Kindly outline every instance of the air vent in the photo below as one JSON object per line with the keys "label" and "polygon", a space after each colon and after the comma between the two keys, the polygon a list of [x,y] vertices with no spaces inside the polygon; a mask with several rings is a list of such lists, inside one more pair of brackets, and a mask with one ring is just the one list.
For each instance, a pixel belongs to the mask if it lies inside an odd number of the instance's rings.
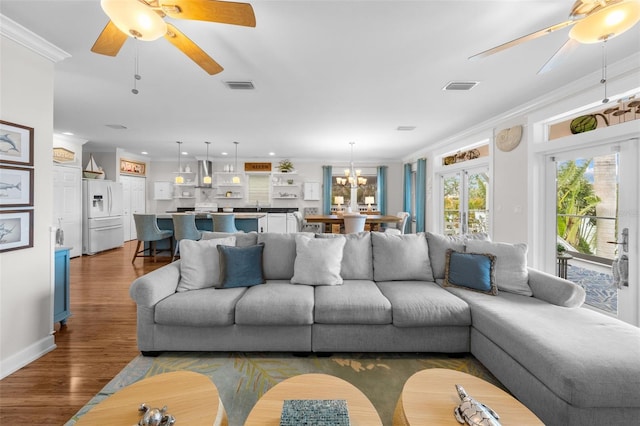
{"label": "air vent", "polygon": [[452,81],[447,84],[443,89],[443,90],[450,91],[466,91],[470,90],[480,83],[476,81]]}
{"label": "air vent", "polygon": [[255,88],[253,82],[249,81],[225,81],[224,83],[229,89],[234,90],[254,90]]}
{"label": "air vent", "polygon": [[416,126],[398,126],[397,129],[397,131],[411,131],[415,130]]}
{"label": "air vent", "polygon": [[119,124],[106,124],[105,126],[110,128],[112,129],[119,130],[123,130],[127,129],[127,127],[123,125]]}

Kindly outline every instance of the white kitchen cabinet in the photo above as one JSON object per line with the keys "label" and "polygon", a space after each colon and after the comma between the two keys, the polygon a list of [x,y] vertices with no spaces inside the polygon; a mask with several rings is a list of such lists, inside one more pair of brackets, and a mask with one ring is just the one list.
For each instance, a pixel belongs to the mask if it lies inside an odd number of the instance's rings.
{"label": "white kitchen cabinet", "polygon": [[267,229],[269,233],[287,233],[287,213],[267,213]]}
{"label": "white kitchen cabinet", "polygon": [[286,214],[287,218],[287,233],[293,233],[297,232],[297,221],[293,213],[288,213]]}
{"label": "white kitchen cabinet", "polygon": [[305,201],[315,201],[320,200],[320,182],[304,182],[304,188],[303,192]]}

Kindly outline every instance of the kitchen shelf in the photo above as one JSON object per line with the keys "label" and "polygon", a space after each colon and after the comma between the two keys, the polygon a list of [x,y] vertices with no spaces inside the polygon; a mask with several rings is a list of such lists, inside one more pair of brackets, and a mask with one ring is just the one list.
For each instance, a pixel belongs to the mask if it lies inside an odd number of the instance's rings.
{"label": "kitchen shelf", "polygon": [[292,195],[294,196],[277,196],[271,197],[274,199],[296,199],[299,197],[296,195]]}
{"label": "kitchen shelf", "polygon": [[236,196],[228,197],[224,195],[216,195],[215,198],[218,199],[241,199],[244,197],[240,196]]}
{"label": "kitchen shelf", "polygon": [[293,187],[299,187],[299,185],[297,184],[273,184],[275,185],[271,185],[275,188]]}

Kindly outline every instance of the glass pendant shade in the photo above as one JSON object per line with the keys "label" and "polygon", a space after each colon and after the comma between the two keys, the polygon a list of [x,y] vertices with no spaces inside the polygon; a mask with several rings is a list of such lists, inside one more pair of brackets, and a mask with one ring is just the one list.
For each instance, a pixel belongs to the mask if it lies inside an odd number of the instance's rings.
{"label": "glass pendant shade", "polygon": [[176,184],[183,184],[184,182],[184,178],[181,173],[182,173],[181,162],[181,146],[182,142],[178,141],[177,140],[178,148],[178,176],[177,174],[174,180]]}
{"label": "glass pendant shade", "polygon": [[155,40],[165,35],[167,31],[167,26],[164,20],[153,9],[137,0],[101,0],[101,7],[114,24],[124,33],[140,40],[149,41]]}
{"label": "glass pendant shade", "polygon": [[579,21],[574,25],[569,34],[571,38],[581,43],[590,44],[610,39],[623,33],[631,28],[640,21],[640,2],[636,1],[623,1],[623,2],[605,7],[598,11],[593,13]]}
{"label": "glass pendant shade", "polygon": [[205,141],[205,143],[207,146],[207,152],[206,161],[204,164],[205,172],[202,179],[202,183],[206,185],[211,185],[212,183],[211,170],[211,163],[209,160],[209,146],[211,142]]}

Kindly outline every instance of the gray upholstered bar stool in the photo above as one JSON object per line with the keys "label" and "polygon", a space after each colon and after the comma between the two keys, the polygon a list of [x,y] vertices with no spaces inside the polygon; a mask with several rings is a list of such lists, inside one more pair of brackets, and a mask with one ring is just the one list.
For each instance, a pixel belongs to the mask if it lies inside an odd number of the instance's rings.
{"label": "gray upholstered bar stool", "polygon": [[220,232],[235,233],[239,232],[235,225],[235,214],[230,213],[226,214],[212,214],[213,222],[213,232]]}
{"label": "gray upholstered bar stool", "polygon": [[179,213],[172,216],[174,231],[174,237],[176,241],[175,249],[174,249],[172,261],[175,260],[179,252],[180,241],[184,239],[193,240],[200,240],[202,237],[202,232],[196,228],[195,215],[188,213]]}
{"label": "gray upholstered bar stool", "polygon": [[[157,224],[157,219],[155,214],[133,214],[136,228],[138,243],[132,259],[132,264],[137,257],[153,257],[153,261],[155,262],[157,253],[156,246],[156,242],[164,239],[169,238],[170,242],[170,252],[173,253],[173,231],[169,230],[160,230]],[[144,252],[147,250],[143,247],[140,251],[140,246],[145,242],[149,242],[149,248],[150,254],[145,256]]]}

